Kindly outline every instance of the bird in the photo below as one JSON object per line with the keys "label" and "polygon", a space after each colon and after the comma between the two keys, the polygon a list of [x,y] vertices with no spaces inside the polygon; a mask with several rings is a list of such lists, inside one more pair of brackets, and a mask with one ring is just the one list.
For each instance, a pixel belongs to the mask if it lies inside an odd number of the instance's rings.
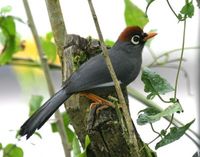
{"label": "bird", "polygon": [[[20,136],[26,136],[26,140],[33,135],[35,131],[41,128],[44,124],[52,115],[71,95],[79,93],[83,95],[96,102],[100,101],[101,103],[104,99],[90,92],[94,89],[105,88],[110,87],[114,87],[114,83],[112,79],[102,54],[98,54],[87,61],[80,66],[63,84],[60,90],[56,93],[48,100],[27,120],[24,123],[20,128],[19,133]],[[137,26],[128,26],[121,32],[118,38],[114,44],[109,50],[109,56],[118,80],[121,86],[126,86],[136,79],[139,73],[141,68],[142,60],[142,51],[146,41],[151,38],[158,34],[154,32],[145,33],[141,27]]]}

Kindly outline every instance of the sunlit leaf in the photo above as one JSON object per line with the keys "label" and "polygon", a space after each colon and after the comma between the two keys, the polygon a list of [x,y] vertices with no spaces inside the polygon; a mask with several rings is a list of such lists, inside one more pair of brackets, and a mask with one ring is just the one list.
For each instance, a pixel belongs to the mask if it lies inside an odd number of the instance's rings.
{"label": "sunlit leaf", "polygon": [[78,157],[78,156],[81,152],[80,145],[77,137],[75,136],[74,136],[72,145],[73,151],[73,153],[74,157]]}
{"label": "sunlit leaf", "polygon": [[157,149],[161,147],[171,143],[181,138],[189,128],[191,125],[195,120],[192,121],[181,127],[174,127],[170,128],[170,132],[165,136],[160,140],[162,141],[160,141],[156,144],[155,149]]}
{"label": "sunlit leaf", "polygon": [[41,38],[41,41],[42,47],[49,61],[50,60],[52,62],[54,62],[56,59],[56,49],[57,51],[56,46],[51,40],[50,42],[48,38],[48,40],[43,38]]}
{"label": "sunlit leaf", "polygon": [[86,150],[88,146],[91,142],[89,137],[90,136],[86,135],[85,140],[85,150]]}
{"label": "sunlit leaf", "polygon": [[14,19],[12,16],[1,16],[0,19],[0,39],[2,46],[3,44],[3,49],[0,55],[0,63],[1,65],[6,63],[11,60],[14,53],[18,50],[19,50],[19,38],[16,33],[16,31]]}
{"label": "sunlit leaf", "polygon": [[19,147],[14,144],[8,144],[3,150],[3,157],[23,157],[23,150]]}
{"label": "sunlit leaf", "polygon": [[39,108],[41,105],[43,100],[43,96],[39,95],[32,95],[32,96],[29,102],[29,108],[30,106],[29,111],[29,116],[31,116],[38,108],[39,110]]}
{"label": "sunlit leaf", "polygon": [[75,133],[76,132],[74,132],[68,127],[66,127],[66,133],[68,141],[68,143],[72,143],[74,138],[75,135],[76,137]]}
{"label": "sunlit leaf", "polygon": [[105,41],[106,46],[112,47],[113,46],[115,42],[111,40],[107,39]]}
{"label": "sunlit leaf", "polygon": [[144,90],[147,93],[151,93],[146,97],[149,99],[153,99],[156,95],[160,94],[164,94],[169,92],[174,91],[173,87],[169,84],[167,80],[163,78],[158,74],[152,71],[148,68],[144,68],[142,74],[141,79],[145,85]]}
{"label": "sunlit leaf", "polygon": [[131,0],[124,0],[125,4],[125,13],[124,11],[125,21],[127,26],[138,26],[142,28],[149,22],[147,21],[149,21],[144,12],[133,3],[132,4]]}

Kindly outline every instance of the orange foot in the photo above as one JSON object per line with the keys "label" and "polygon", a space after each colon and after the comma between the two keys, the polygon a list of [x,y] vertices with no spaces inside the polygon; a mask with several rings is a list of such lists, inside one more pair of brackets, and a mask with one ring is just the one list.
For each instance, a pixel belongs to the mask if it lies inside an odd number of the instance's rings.
{"label": "orange foot", "polygon": [[104,99],[105,98],[102,98],[96,95],[95,94],[82,92],[82,93],[79,94],[82,96],[84,96],[93,101],[95,101],[90,105],[90,109],[94,109],[94,108],[98,106],[96,105],[101,105],[96,111],[97,115],[99,112],[100,111],[109,107],[111,107],[115,108],[115,105],[109,101]]}

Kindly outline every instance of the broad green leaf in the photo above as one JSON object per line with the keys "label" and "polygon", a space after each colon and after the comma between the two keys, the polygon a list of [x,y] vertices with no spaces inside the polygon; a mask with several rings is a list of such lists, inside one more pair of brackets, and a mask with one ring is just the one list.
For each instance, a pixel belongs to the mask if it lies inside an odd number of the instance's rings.
{"label": "broad green leaf", "polygon": [[87,157],[85,149],[81,154],[78,155],[78,157]]}
{"label": "broad green leaf", "polygon": [[6,33],[11,36],[15,36],[16,34],[16,29],[14,20],[12,16],[5,16],[7,17],[2,17],[2,19],[0,25],[0,26],[3,32],[6,34]]}
{"label": "broad green leaf", "polygon": [[52,62],[54,62],[56,59],[56,49],[57,51],[56,46],[51,40],[50,42],[48,38],[48,40],[43,38],[41,38],[41,41],[42,47],[49,61],[50,60]]}
{"label": "broad green leaf", "polygon": [[181,10],[180,13],[187,17],[191,18],[194,14],[194,8],[193,1],[186,3]]}
{"label": "broad green leaf", "polygon": [[156,95],[160,94],[164,94],[170,92],[174,90],[172,86],[169,84],[167,80],[163,78],[158,74],[152,71],[148,68],[144,68],[142,74],[141,79],[145,85],[144,90],[147,93],[151,93],[146,97],[149,99],[153,99]]}
{"label": "broad green leaf", "polygon": [[32,95],[32,96],[29,102],[29,108],[30,106],[29,111],[29,116],[31,116],[41,105],[43,100],[43,96],[39,95]]}
{"label": "broad green leaf", "polygon": [[191,125],[195,120],[192,121],[181,127],[174,127],[170,128],[170,132],[156,144],[155,149],[157,149],[161,147],[171,143],[181,138],[189,128]]}
{"label": "broad green leaf", "polygon": [[3,150],[3,157],[23,157],[23,150],[19,147],[13,144],[8,144]]}
{"label": "broad green leaf", "polygon": [[3,146],[1,142],[0,145],[0,152],[3,148]]}
{"label": "broad green leaf", "polygon": [[52,32],[48,32],[46,35],[46,39],[47,41],[51,41],[53,38],[53,33]]}
{"label": "broad green leaf", "polygon": [[66,127],[66,133],[68,141],[70,144],[73,142],[74,136],[76,136],[74,132],[68,127]]}
{"label": "broad green leaf", "polygon": [[6,7],[2,7],[0,10],[0,14],[1,14],[4,13],[2,14],[9,13],[12,9],[12,7],[10,6],[4,6]]}
{"label": "broad green leaf", "polygon": [[74,136],[72,145],[73,151],[73,153],[74,157],[78,157],[78,156],[81,152],[80,145],[77,137],[75,136]]}
{"label": "broad green leaf", "polygon": [[12,16],[1,16],[0,19],[0,29],[1,37],[1,41],[4,47],[3,51],[0,56],[0,65],[4,64],[11,60],[13,55],[16,51],[16,31],[15,24],[14,20]]}
{"label": "broad green leaf", "polygon": [[52,122],[54,123],[51,123],[51,129],[53,133],[54,133],[58,132],[58,130],[56,122]]}
{"label": "broad green leaf", "polygon": [[90,136],[86,135],[85,140],[85,146],[84,150],[80,155],[79,153],[78,157],[87,157],[86,152],[88,146],[91,142],[89,137]]}
{"label": "broad green leaf", "polygon": [[112,47],[114,45],[114,41],[107,39],[105,41],[106,46]]}
{"label": "broad green leaf", "polygon": [[89,137],[90,136],[86,135],[85,140],[85,150],[86,150],[88,146],[91,142]]}
{"label": "broad green leaf", "polygon": [[152,108],[148,108],[144,110],[140,111],[141,113],[138,117],[137,121],[138,125],[144,125],[148,123],[152,123],[157,121],[161,119],[160,118],[167,116],[169,116],[174,113],[178,112],[182,112],[183,111],[181,106],[180,103],[177,102],[169,106],[164,110],[162,112],[151,107]]}
{"label": "broad green leaf", "polygon": [[134,4],[130,1],[132,0],[124,0],[125,4],[125,13],[124,11],[125,21],[127,26],[138,26],[142,28],[144,28],[144,27],[148,22],[149,21],[144,12]]}

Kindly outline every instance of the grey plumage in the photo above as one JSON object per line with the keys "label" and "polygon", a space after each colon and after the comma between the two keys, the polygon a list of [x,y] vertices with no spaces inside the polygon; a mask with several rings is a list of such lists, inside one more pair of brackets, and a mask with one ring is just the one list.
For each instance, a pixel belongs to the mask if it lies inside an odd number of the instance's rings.
{"label": "grey plumage", "polygon": [[[26,135],[27,139],[34,133],[36,129],[40,129],[43,125],[58,108],[65,101],[74,93],[78,93],[78,92],[90,90],[101,87],[106,87],[114,85],[109,72],[102,55],[99,54],[81,65],[79,69],[74,73],[72,75],[64,84],[61,90],[60,90],[53,96],[21,126],[19,134],[22,136]],[[145,41],[142,39],[148,35],[144,34],[143,31],[137,28],[137,34],[141,36],[140,43],[138,44],[133,44],[131,39],[124,41],[118,40],[115,44],[109,51],[109,55],[115,71],[118,79],[120,83],[126,86],[136,78],[139,73],[141,66],[142,61],[142,57],[141,53],[144,46]],[[127,38],[134,36],[134,32],[132,30],[131,34],[129,33]]]}

